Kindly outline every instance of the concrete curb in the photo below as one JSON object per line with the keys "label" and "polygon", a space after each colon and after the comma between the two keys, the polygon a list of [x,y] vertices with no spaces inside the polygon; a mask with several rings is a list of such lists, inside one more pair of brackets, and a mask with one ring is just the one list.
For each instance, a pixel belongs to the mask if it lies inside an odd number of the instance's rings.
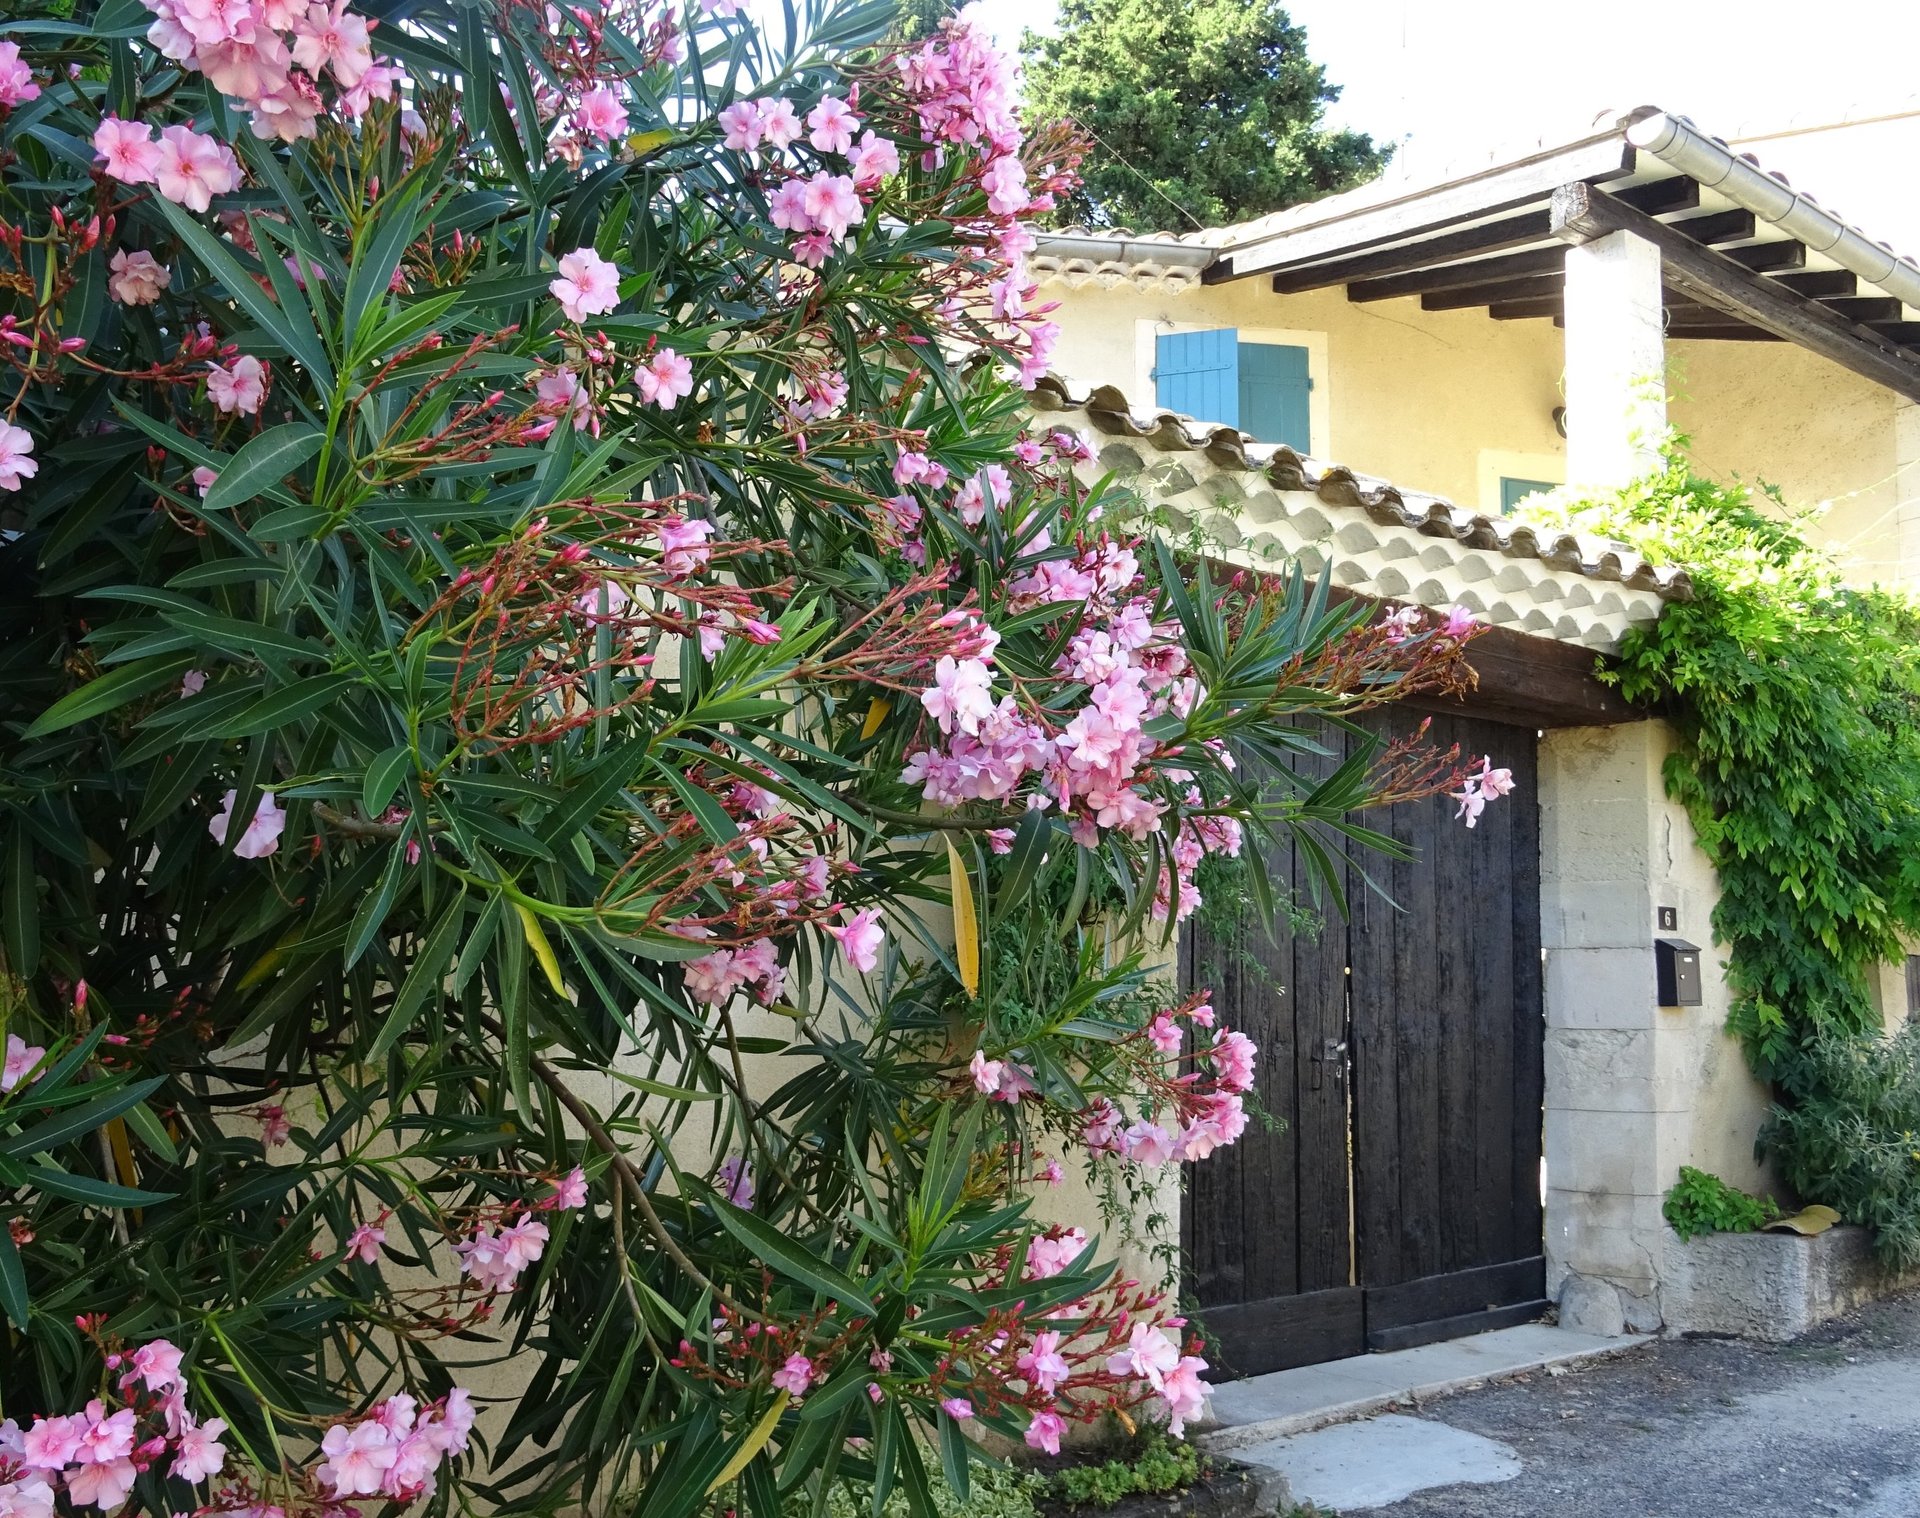
{"label": "concrete curb", "polygon": [[[1239,1416],[1227,1416],[1195,1439],[1209,1453],[1227,1455],[1250,1446],[1382,1412],[1397,1405],[1416,1405],[1532,1372],[1562,1370],[1619,1355],[1654,1340],[1651,1335],[1627,1335],[1607,1342],[1566,1333],[1567,1347],[1547,1347],[1537,1338],[1508,1347],[1491,1342],[1524,1330],[1505,1330],[1471,1339],[1390,1354],[1367,1356],[1217,1387],[1215,1403],[1231,1399]],[[1295,1404],[1262,1414],[1259,1382],[1275,1383],[1284,1377],[1292,1381],[1273,1401]],[[1325,1399],[1314,1396],[1316,1382],[1325,1384]],[[1560,1330],[1535,1330],[1535,1335],[1558,1334]]]}

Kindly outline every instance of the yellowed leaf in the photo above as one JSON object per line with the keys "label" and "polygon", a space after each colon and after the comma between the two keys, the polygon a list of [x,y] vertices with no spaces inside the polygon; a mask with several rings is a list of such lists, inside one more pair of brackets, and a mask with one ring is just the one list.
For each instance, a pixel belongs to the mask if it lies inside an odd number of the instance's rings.
{"label": "yellowed leaf", "polygon": [[237,982],[237,990],[247,990],[259,985],[276,973],[287,957],[289,950],[304,938],[306,930],[305,923],[298,923],[292,927],[269,949],[244,972]]}
{"label": "yellowed leaf", "polygon": [[677,134],[672,129],[657,129],[652,131],[632,133],[627,140],[627,145],[632,152],[643,157],[662,148],[674,140]]}
{"label": "yellowed leaf", "polygon": [[957,847],[950,836],[945,839],[949,855],[952,889],[956,962],[963,985],[971,997],[978,994],[980,982],[980,958],[979,929],[970,876]]}
{"label": "yellowed leaf", "polygon": [[765,1414],[708,1488],[706,1495],[711,1496],[737,1477],[770,1440],[788,1403],[788,1398],[780,1393]]}
{"label": "yellowed leaf", "polygon": [[875,696],[871,701],[864,720],[860,736],[862,741],[872,738],[878,730],[891,709],[891,704],[887,699]]}
{"label": "yellowed leaf", "polygon": [[566,989],[555,954],[535,914],[523,904],[515,902],[514,907],[519,917],[526,940],[556,994],[566,996]]}
{"label": "yellowed leaf", "polygon": [[1783,1217],[1764,1226],[1770,1231],[1791,1231],[1806,1237],[1823,1233],[1841,1221],[1841,1214],[1832,1208],[1821,1204],[1814,1204],[1793,1215]]}

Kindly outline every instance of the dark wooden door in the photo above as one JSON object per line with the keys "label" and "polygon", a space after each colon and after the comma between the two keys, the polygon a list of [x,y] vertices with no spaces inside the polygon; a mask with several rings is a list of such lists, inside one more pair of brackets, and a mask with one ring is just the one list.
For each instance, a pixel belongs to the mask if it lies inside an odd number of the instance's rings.
{"label": "dark wooden door", "polygon": [[[1259,1103],[1275,1123],[1251,1125],[1239,1144],[1191,1168],[1183,1222],[1190,1290],[1227,1373],[1248,1374],[1429,1341],[1525,1320],[1545,1307],[1539,1184],[1543,1031],[1539,943],[1537,778],[1534,730],[1471,718],[1435,716],[1429,737],[1513,769],[1517,789],[1467,830],[1442,798],[1394,807],[1365,819],[1415,852],[1409,861],[1360,856],[1346,872],[1350,915],[1268,934],[1247,921],[1190,930],[1182,952],[1185,983],[1212,986],[1221,1018],[1260,1043]],[[1280,887],[1306,884],[1294,849],[1252,861]],[[1410,732],[1418,716],[1385,712],[1365,724],[1388,739]],[[1345,751],[1341,734],[1324,732],[1327,768]]]}

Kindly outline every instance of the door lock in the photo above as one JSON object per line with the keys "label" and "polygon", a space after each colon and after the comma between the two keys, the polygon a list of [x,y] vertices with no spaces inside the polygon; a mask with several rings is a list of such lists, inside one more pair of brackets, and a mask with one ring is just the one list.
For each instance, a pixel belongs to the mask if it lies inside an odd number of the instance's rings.
{"label": "door lock", "polygon": [[1318,1051],[1312,1055],[1311,1089],[1318,1090],[1322,1087],[1324,1069],[1330,1066],[1330,1078],[1337,1083],[1344,1079],[1347,1044],[1344,1040],[1329,1038],[1323,1041]]}

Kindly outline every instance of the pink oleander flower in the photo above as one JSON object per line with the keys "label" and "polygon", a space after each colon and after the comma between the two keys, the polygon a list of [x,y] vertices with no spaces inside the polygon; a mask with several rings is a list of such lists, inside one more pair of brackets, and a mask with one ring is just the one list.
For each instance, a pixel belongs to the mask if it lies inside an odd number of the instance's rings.
{"label": "pink oleander flower", "polygon": [[878,137],[872,130],[863,134],[852,156],[851,176],[857,189],[872,189],[901,170],[898,149],[892,141]]}
{"label": "pink oleander flower", "polygon": [[1210,1051],[1221,1087],[1230,1092],[1246,1092],[1254,1083],[1258,1050],[1254,1041],[1236,1030],[1221,1029]]}
{"label": "pink oleander flower", "polygon": [[1063,1182],[1065,1172],[1060,1162],[1056,1159],[1049,1159],[1039,1172],[1039,1180],[1050,1186],[1058,1186]]}
{"label": "pink oleander flower", "polygon": [[222,1419],[213,1418],[200,1425],[188,1424],[178,1436],[171,1473],[177,1478],[192,1483],[204,1481],[218,1474],[224,1466],[226,1451],[218,1437],[228,1427]]}
{"label": "pink oleander flower", "polygon": [[179,124],[162,128],[152,180],[162,197],[200,213],[209,210],[213,196],[237,190],[242,178],[237,159],[224,143]]}
{"label": "pink oleander flower", "polygon": [[988,1059],[982,1050],[976,1049],[970,1062],[969,1070],[976,1088],[983,1094],[993,1095],[999,1088],[1003,1066],[1002,1062]]}
{"label": "pink oleander flower", "polygon": [[1161,1055],[1170,1056],[1179,1053],[1183,1037],[1181,1031],[1168,1014],[1162,1012],[1155,1017],[1145,1030],[1145,1037]]}
{"label": "pink oleander flower", "polygon": [[822,233],[831,241],[838,242],[864,214],[853,180],[847,175],[833,175],[821,170],[806,181],[803,204],[813,229]]}
{"label": "pink oleander flower", "polygon": [[268,372],[266,366],[251,355],[243,355],[234,360],[230,368],[210,363],[207,384],[208,397],[222,414],[258,414],[264,397]]}
{"label": "pink oleander flower", "polygon": [[1446,620],[1441,630],[1443,636],[1457,640],[1464,638],[1475,628],[1480,625],[1474,614],[1464,605],[1456,605],[1449,609]]}
{"label": "pink oleander flower", "polygon": [[616,266],[604,259],[594,249],[583,247],[568,254],[559,261],[558,276],[549,284],[549,289],[570,321],[582,322],[589,316],[612,312],[619,303],[619,272]]}
{"label": "pink oleander flower", "polygon": [[1030,1280],[1048,1279],[1061,1273],[1085,1250],[1088,1235],[1078,1227],[1065,1230],[1059,1237],[1039,1235],[1029,1241],[1026,1258],[1026,1274]]}
{"label": "pink oleander flower", "polygon": [[575,127],[582,132],[604,142],[622,134],[627,130],[629,120],[626,110],[612,90],[602,84],[583,93],[574,113]]}
{"label": "pink oleander flower", "polygon": [[980,659],[955,660],[951,655],[942,655],[935,665],[935,685],[922,691],[920,699],[924,708],[944,733],[962,732],[970,736],[978,736],[983,725],[996,715],[991,691],[992,673]]}
{"label": "pink oleander flower", "polygon": [[6,1036],[4,1066],[0,1066],[0,1093],[11,1092],[33,1071],[46,1056],[46,1049],[42,1046],[30,1045],[18,1034],[10,1033]]}
{"label": "pink oleander flower", "polygon": [[765,140],[775,149],[785,149],[802,135],[803,126],[791,101],[781,97],[760,103],[759,116],[761,131]]}
{"label": "pink oleander flower", "polygon": [[548,1205],[559,1210],[580,1210],[586,1208],[588,1197],[588,1187],[583,1167],[575,1166],[555,1183],[555,1192]]}
{"label": "pink oleander flower", "polygon": [[260,1126],[263,1145],[270,1148],[285,1144],[291,1136],[291,1124],[282,1106],[275,1104],[267,1104],[255,1109],[255,1116]]}
{"label": "pink oleander flower", "polygon": [[82,1414],[79,1438],[72,1459],[83,1465],[105,1465],[126,1459],[132,1454],[137,1431],[135,1411],[124,1407],[108,1416],[100,1399],[88,1401]]}
{"label": "pink oleander flower", "polygon": [[823,97],[809,113],[805,121],[810,129],[808,141],[817,151],[845,154],[852,148],[854,130],[859,126],[859,118],[846,101],[830,95]]}
{"label": "pink oleander flower", "polygon": [[1207,1388],[1199,1373],[1208,1368],[1208,1362],[1197,1357],[1183,1356],[1163,1375],[1158,1391],[1169,1413],[1168,1431],[1176,1439],[1183,1434],[1186,1420],[1200,1416],[1204,1410]]}
{"label": "pink oleander flower", "polygon": [[1071,1367],[1059,1351],[1062,1333],[1047,1330],[1036,1335],[1031,1346],[1017,1357],[1016,1364],[1032,1388],[1046,1395],[1051,1395],[1058,1384],[1070,1375]]}
{"label": "pink oleander flower", "polygon": [[22,428],[0,421],[0,488],[12,491],[19,491],[23,479],[31,478],[38,474],[38,461],[31,457],[34,445],[31,435]]}
{"label": "pink oleander flower", "polygon": [[534,383],[537,401],[553,408],[557,415],[571,417],[573,429],[579,431],[594,425],[597,433],[597,425],[590,394],[578,375],[569,367],[562,365],[540,374]]}
{"label": "pink oleander flower", "polygon": [[1142,1119],[1129,1126],[1118,1136],[1119,1152],[1135,1163],[1152,1166],[1164,1165],[1172,1161],[1176,1150],[1176,1137],[1156,1123]]}
{"label": "pink oleander flower", "polygon": [[655,404],[662,410],[671,410],[679,400],[691,394],[693,387],[692,367],[690,361],[669,347],[662,347],[637,370],[636,381],[644,404]]}
{"label": "pink oleander flower", "polygon": [[25,1468],[58,1471],[76,1460],[85,1423],[79,1415],[64,1415],[52,1417],[37,1416],[31,1426],[20,1436],[19,1461]]}
{"label": "pink oleander flower", "polygon": [[103,119],[91,140],[96,152],[105,162],[105,173],[121,183],[130,185],[153,183],[159,166],[160,150],[150,125],[109,116]]}
{"label": "pink oleander flower", "polygon": [[772,1385],[777,1389],[786,1391],[797,1401],[804,1396],[810,1387],[813,1375],[813,1365],[806,1356],[796,1353],[789,1356],[782,1366],[772,1375]]}
{"label": "pink oleander flower", "polygon": [[1422,608],[1415,606],[1407,606],[1385,616],[1380,624],[1390,644],[1397,646],[1405,643],[1418,633],[1423,623],[1425,614]]}
{"label": "pink oleander flower", "polygon": [[0,42],[0,107],[13,108],[39,97],[40,88],[33,78],[31,68],[21,59],[19,45],[11,41]]}
{"label": "pink oleander flower", "polygon": [[[218,472],[207,466],[198,466],[192,471],[191,480],[203,500],[218,478]],[[189,674],[198,673],[190,670]]]}
{"label": "pink oleander flower", "polygon": [[130,1367],[126,1380],[139,1378],[150,1392],[163,1392],[182,1384],[181,1369],[184,1353],[167,1339],[151,1341],[134,1349],[128,1357]]}
{"label": "pink oleander flower", "polygon": [[675,579],[690,576],[702,570],[710,559],[710,551],[705,545],[714,532],[713,524],[705,520],[672,517],[661,520],[656,528],[662,553],[662,569]]}
{"label": "pink oleander flower", "polygon": [[157,262],[151,253],[145,250],[130,252],[116,249],[110,261],[109,294],[115,300],[128,305],[146,305],[155,303],[169,286],[170,274],[168,267]]}
{"label": "pink oleander flower", "polygon": [[885,940],[885,933],[879,922],[879,912],[874,909],[863,909],[852,913],[847,922],[841,925],[828,925],[826,931],[838,941],[848,961],[854,969],[863,973],[872,971],[877,967],[879,951]]}
{"label": "pink oleander flower", "polygon": [[107,1513],[119,1508],[126,1500],[137,1478],[137,1468],[131,1460],[123,1458],[106,1462],[82,1465],[67,1474],[65,1482],[66,1493],[70,1501],[77,1506],[95,1506]]}
{"label": "pink oleander flower", "polygon": [[[199,694],[205,687],[207,676],[206,672],[198,669],[190,669],[182,676],[181,691],[181,699]],[[201,492],[203,496],[206,492],[204,486]],[[207,483],[208,487],[213,483],[211,479]]]}
{"label": "pink oleander flower", "polygon": [[805,181],[795,179],[784,182],[769,196],[769,213],[772,224],[777,228],[803,234],[812,232],[813,224],[807,209],[807,187]]}
{"label": "pink oleander flower", "polygon": [[969,1398],[955,1396],[942,1400],[939,1407],[947,1416],[957,1421],[971,1419],[974,1415],[974,1410]]}
{"label": "pink oleander flower", "polygon": [[398,1456],[398,1443],[390,1430],[377,1421],[369,1420],[355,1425],[337,1424],[329,1428],[322,1440],[321,1451],[327,1458],[315,1471],[316,1478],[329,1488],[336,1499],[380,1494],[387,1473],[394,1465]]}
{"label": "pink oleander flower", "polygon": [[1158,1325],[1137,1321],[1133,1326],[1127,1348],[1109,1358],[1108,1367],[1111,1374],[1145,1380],[1155,1391],[1159,1391],[1166,1373],[1177,1367],[1181,1357],[1177,1343]]}
{"label": "pink oleander flower", "polygon": [[1003,216],[1015,214],[1029,205],[1032,197],[1027,187],[1025,167],[1018,157],[1009,154],[994,160],[981,175],[981,187],[988,193],[988,208],[994,215]]}
{"label": "pink oleander flower", "polygon": [[325,69],[344,90],[356,87],[373,64],[367,19],[348,10],[345,0],[334,0],[332,7],[312,3],[294,24],[291,52],[294,62],[316,77]]}
{"label": "pink oleander flower", "polygon": [[741,100],[719,112],[718,120],[724,132],[724,147],[737,152],[756,152],[764,139],[765,132],[760,105],[752,100]]}
{"label": "pink oleander flower", "polygon": [[1061,1440],[1066,1431],[1067,1424],[1060,1414],[1050,1409],[1044,1409],[1033,1414],[1024,1436],[1024,1441],[1029,1447],[1050,1455],[1058,1455],[1061,1447]]}
{"label": "pink oleander flower", "polygon": [[386,1239],[385,1229],[375,1224],[361,1224],[355,1228],[346,1241],[345,1250],[347,1258],[356,1259],[368,1265],[376,1264]]}
{"label": "pink oleander flower", "polygon": [[[265,857],[276,852],[285,826],[286,814],[276,803],[273,793],[267,792],[262,795],[258,807],[232,852],[239,858],[254,859]],[[228,790],[224,795],[220,812],[208,822],[208,831],[217,843],[225,845],[238,791]]]}
{"label": "pink oleander flower", "polygon": [[718,1168],[716,1175],[723,1198],[734,1206],[746,1210],[752,1210],[756,1189],[750,1162],[740,1156],[729,1156]]}

